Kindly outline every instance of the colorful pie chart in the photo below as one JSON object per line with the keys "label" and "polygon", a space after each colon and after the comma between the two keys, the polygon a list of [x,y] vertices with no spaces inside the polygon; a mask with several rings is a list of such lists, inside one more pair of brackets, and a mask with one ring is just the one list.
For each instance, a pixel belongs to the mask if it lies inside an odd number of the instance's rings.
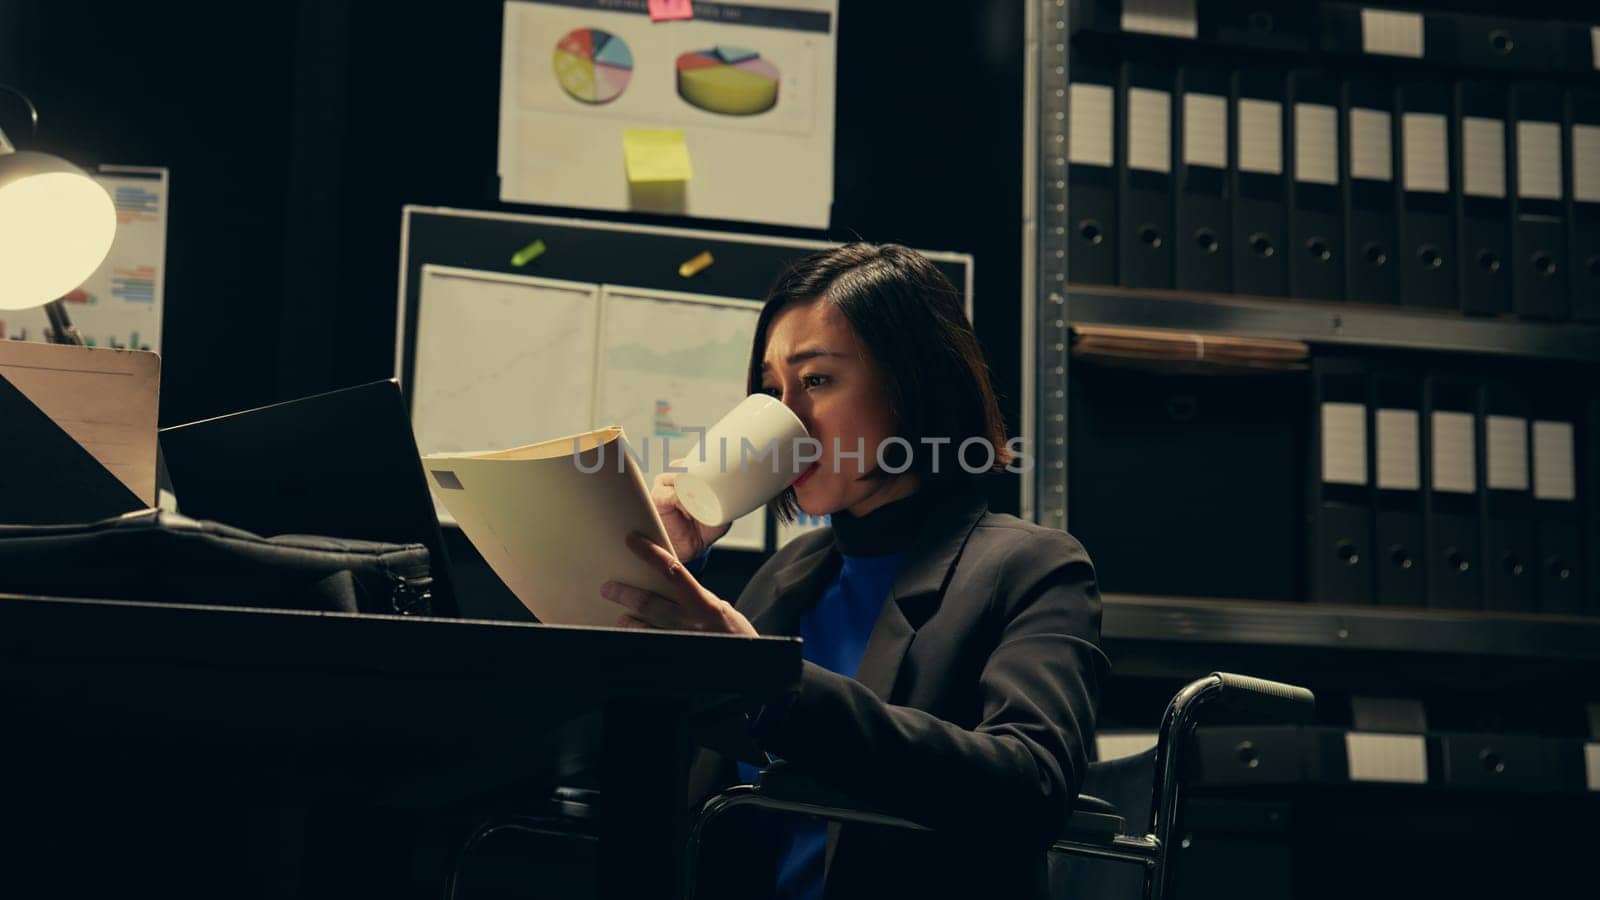
{"label": "colorful pie chart", "polygon": [[711,49],[684,53],[676,59],[677,90],[681,97],[691,105],[710,112],[731,115],[754,115],[771,109],[777,103],[780,74],[778,68],[754,51],[730,46],[718,46]]}
{"label": "colorful pie chart", "polygon": [[631,79],[633,64],[631,50],[621,38],[599,29],[581,28],[570,32],[557,43],[553,56],[553,68],[558,83],[569,96],[584,103],[599,104],[610,102],[622,94]]}

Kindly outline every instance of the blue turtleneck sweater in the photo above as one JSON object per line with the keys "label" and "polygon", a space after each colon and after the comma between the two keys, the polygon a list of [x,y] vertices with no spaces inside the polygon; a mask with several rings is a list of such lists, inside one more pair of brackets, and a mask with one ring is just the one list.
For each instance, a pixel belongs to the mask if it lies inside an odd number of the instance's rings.
{"label": "blue turtleneck sweater", "polygon": [[[869,639],[926,509],[926,498],[916,495],[887,505],[859,519],[840,512],[832,517],[835,544],[843,560],[839,570],[824,590],[819,601],[804,613],[800,625],[805,660],[839,674],[853,678],[861,662]],[[784,821],[775,896],[781,900],[815,900],[821,896],[825,861],[826,825],[818,820],[798,818]],[[740,763],[740,779],[752,784],[758,774],[755,767]]]}

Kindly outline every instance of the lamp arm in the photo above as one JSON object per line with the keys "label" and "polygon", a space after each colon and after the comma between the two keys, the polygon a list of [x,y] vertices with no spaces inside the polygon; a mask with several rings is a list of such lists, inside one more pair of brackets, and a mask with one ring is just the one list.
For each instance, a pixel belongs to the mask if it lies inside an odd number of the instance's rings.
{"label": "lamp arm", "polygon": [[[0,89],[16,96],[21,99],[28,109],[31,129],[31,136],[37,139],[38,129],[38,112],[30,97],[17,88],[0,82]],[[3,129],[0,129],[0,145],[10,148],[9,143],[5,141]]]}
{"label": "lamp arm", "polygon": [[45,331],[48,342],[76,346],[84,346],[85,342],[75,326],[73,326],[65,304],[62,299],[56,299],[44,305],[49,327]]}

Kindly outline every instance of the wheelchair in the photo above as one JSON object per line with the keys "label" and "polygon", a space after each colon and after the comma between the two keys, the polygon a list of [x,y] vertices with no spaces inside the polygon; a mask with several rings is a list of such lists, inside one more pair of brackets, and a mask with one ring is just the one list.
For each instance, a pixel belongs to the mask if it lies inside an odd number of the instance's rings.
{"label": "wheelchair", "polygon": [[[1160,900],[1172,890],[1173,868],[1170,858],[1194,728],[1209,714],[1226,713],[1232,721],[1299,723],[1311,719],[1315,696],[1305,688],[1232,673],[1214,673],[1185,685],[1167,704],[1153,750],[1089,764],[1084,787],[1097,793],[1079,793],[1060,836],[1046,849],[1053,860],[1067,858],[1106,860],[1142,866],[1142,895],[1150,900]],[[733,786],[705,800],[692,822],[685,843],[681,894],[684,900],[695,898],[706,833],[727,813],[741,809],[755,809],[832,821],[931,832],[927,825],[858,803],[781,761],[763,770],[756,784]],[[455,900],[464,861],[480,843],[494,835],[508,830],[542,837],[565,838],[592,833],[597,807],[596,791],[558,788],[545,815],[493,819],[480,823],[461,846],[445,894],[446,900]],[[1114,795],[1115,803],[1098,794]],[[1130,831],[1129,821],[1141,827]],[[1078,888],[1077,877],[1067,877]]]}
{"label": "wheelchair", "polygon": [[[1143,896],[1152,900],[1163,898],[1171,889],[1173,868],[1169,859],[1180,801],[1190,737],[1206,712],[1225,709],[1235,716],[1266,722],[1304,720],[1314,708],[1314,694],[1304,688],[1232,673],[1215,673],[1187,684],[1168,702],[1153,751],[1090,764],[1085,784],[1126,785],[1146,771],[1153,775],[1148,813],[1139,816],[1149,827],[1130,834],[1124,810],[1103,798],[1079,793],[1061,835],[1047,848],[1049,853],[1125,862],[1143,866]],[[928,826],[859,804],[779,762],[763,771],[756,784],[732,786],[704,802],[687,839],[682,897],[689,900],[695,896],[705,832],[728,812],[745,807],[830,820],[930,832]]]}

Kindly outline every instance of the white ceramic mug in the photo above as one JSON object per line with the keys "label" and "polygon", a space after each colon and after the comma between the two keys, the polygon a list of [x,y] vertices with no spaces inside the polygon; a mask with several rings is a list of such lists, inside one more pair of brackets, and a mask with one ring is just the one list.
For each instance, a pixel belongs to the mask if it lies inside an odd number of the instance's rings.
{"label": "white ceramic mug", "polygon": [[707,525],[725,525],[755,510],[785,490],[798,476],[796,457],[801,441],[809,435],[792,409],[768,394],[753,394],[746,397],[705,434],[702,441],[688,452],[683,465],[685,470],[674,483],[682,507],[695,519]]}

